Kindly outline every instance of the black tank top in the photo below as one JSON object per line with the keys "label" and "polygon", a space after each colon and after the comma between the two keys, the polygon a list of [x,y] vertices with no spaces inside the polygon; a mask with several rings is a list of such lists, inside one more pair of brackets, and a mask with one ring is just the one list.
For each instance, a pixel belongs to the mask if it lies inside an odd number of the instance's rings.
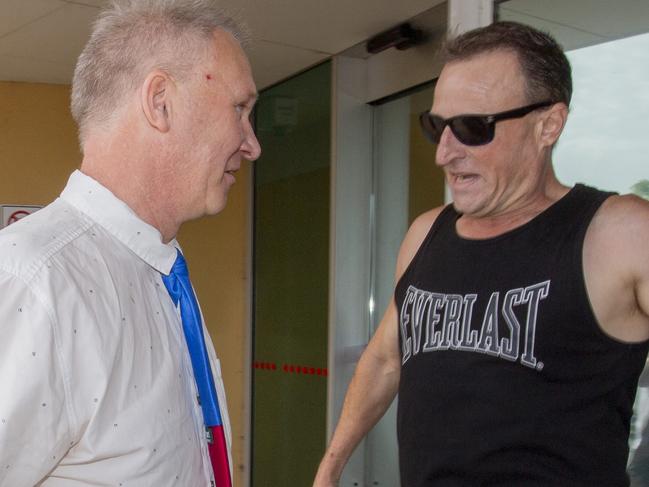
{"label": "black tank top", "polygon": [[396,288],[402,366],[399,390],[397,425],[402,486],[628,486],[626,467],[630,418],[638,379],[646,359],[648,344],[626,344],[609,337],[600,329],[589,303],[582,270],[582,247],[588,224],[609,194],[578,184],[564,197],[528,223],[495,238],[473,241],[459,237],[454,227],[460,215],[449,205],[441,212]]}

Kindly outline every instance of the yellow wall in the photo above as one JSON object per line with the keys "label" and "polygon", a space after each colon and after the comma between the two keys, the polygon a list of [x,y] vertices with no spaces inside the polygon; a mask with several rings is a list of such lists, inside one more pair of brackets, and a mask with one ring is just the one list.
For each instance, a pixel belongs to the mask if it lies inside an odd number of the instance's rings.
{"label": "yellow wall", "polygon": [[25,204],[44,205],[57,197],[67,180],[69,173],[79,166],[81,159],[77,144],[76,127],[69,113],[69,90],[68,86],[39,84],[0,82],[0,204]]}
{"label": "yellow wall", "polygon": [[[178,238],[187,255],[193,281],[211,334],[221,361],[227,393],[233,432],[234,475],[235,485],[241,485],[240,471],[244,456],[242,440],[247,419],[244,415],[244,399],[247,393],[244,382],[246,368],[245,357],[247,302],[248,203],[250,187],[250,166],[245,163],[231,192],[227,209],[217,216],[188,223],[183,228]],[[64,186],[70,173],[79,166],[81,159],[77,144],[76,127],[69,113],[69,87],[58,85],[0,82],[0,204],[44,205],[56,198]]]}
{"label": "yellow wall", "polygon": [[413,222],[416,217],[429,210],[444,204],[445,178],[443,170],[435,164],[435,158],[436,146],[426,139],[421,130],[419,122],[419,115],[422,111],[430,109],[434,93],[434,87],[430,86],[424,90],[411,95],[410,135],[409,195],[409,224]]}

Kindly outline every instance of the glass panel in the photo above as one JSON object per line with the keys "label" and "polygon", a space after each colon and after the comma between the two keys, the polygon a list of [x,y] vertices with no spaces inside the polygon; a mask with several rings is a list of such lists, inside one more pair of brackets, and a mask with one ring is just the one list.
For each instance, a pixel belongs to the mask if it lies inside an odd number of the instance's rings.
{"label": "glass panel", "polygon": [[254,270],[252,450],[252,486],[257,487],[298,486],[310,484],[326,444],[327,330],[329,250],[330,132],[330,63],[325,63],[261,93],[257,110],[257,131],[263,152],[255,167]]}
{"label": "glass panel", "polygon": [[[581,182],[604,189],[625,193],[633,192],[649,200],[649,167],[644,156],[649,123],[646,115],[649,111],[649,97],[647,90],[649,67],[646,58],[649,47],[649,2],[632,0],[606,1],[579,0],[538,2],[534,0],[511,0],[500,4],[498,15],[500,20],[513,20],[528,24],[549,32],[567,49],[567,55],[572,65],[574,93],[567,125],[553,155],[555,169],[559,180],[568,185]],[[633,417],[631,423],[629,469],[632,485],[649,485],[649,367],[645,367],[639,383]]]}
{"label": "glass panel", "polygon": [[648,130],[649,96],[647,92],[647,81],[649,77],[649,63],[645,60],[649,49],[649,34],[640,35],[570,51],[567,54],[573,68],[574,92],[570,115],[564,133],[555,150],[555,166],[559,179],[565,183],[586,182],[594,186],[623,193],[633,192],[644,184],[649,186],[649,167],[645,158],[639,156],[646,151],[646,135]]}
{"label": "glass panel", "polygon": [[622,0],[618,2],[597,2],[594,6],[592,0],[581,0],[570,2],[549,2],[542,5],[532,0],[511,0],[501,4],[498,13],[499,19],[523,22],[549,32],[567,49],[567,55],[572,65],[574,92],[569,119],[553,157],[556,174],[563,183],[571,185],[577,182],[583,182],[604,189],[627,193],[636,191],[649,184],[649,172],[645,161],[637,155],[644,153],[644,139],[649,126],[646,115],[649,111],[649,96],[646,89],[649,76],[649,65],[646,61],[646,54],[649,50],[649,2]]}
{"label": "glass panel", "polygon": [[410,179],[409,186],[409,202],[408,219],[409,225],[418,216],[426,211],[444,204],[445,179],[443,171],[435,165],[435,158],[436,146],[429,141],[423,134],[419,122],[419,114],[430,109],[432,105],[434,84],[427,88],[410,96],[410,126],[409,135],[410,147],[409,170]]}
{"label": "glass panel", "polygon": [[[434,164],[435,148],[423,135],[419,126],[418,115],[432,106],[433,86],[428,86],[419,91],[375,107],[374,111],[373,204],[372,283],[370,305],[370,327],[373,333],[378,326],[384,312],[393,296],[396,259],[401,242],[409,225],[420,214],[444,203],[444,173]],[[396,436],[396,401],[368,436],[366,450],[368,485],[380,485],[399,486],[399,478]]]}
{"label": "glass panel", "polygon": [[432,84],[416,92],[375,107],[374,120],[374,170],[375,176],[373,196],[375,203],[375,255],[373,259],[374,285],[374,296],[373,305],[376,310],[372,318],[372,331],[376,328],[393,294],[396,260],[400,244],[408,227],[417,216],[444,203],[444,173],[435,163],[435,146],[426,139],[419,126],[419,114],[432,106],[434,86]]}

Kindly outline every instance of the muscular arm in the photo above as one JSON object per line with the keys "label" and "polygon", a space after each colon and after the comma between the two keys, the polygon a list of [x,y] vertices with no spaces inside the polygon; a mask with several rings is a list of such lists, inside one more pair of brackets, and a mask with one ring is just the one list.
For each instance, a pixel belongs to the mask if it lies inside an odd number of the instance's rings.
{"label": "muscular arm", "polygon": [[[337,485],[343,469],[353,451],[361,440],[383,415],[392,402],[398,390],[400,371],[400,356],[398,348],[398,330],[396,305],[392,299],[377,330],[360,359],[345,398],[340,419],[328,448],[318,470],[313,487],[329,487]],[[441,209],[436,209],[420,216],[411,226],[402,244],[397,261],[396,278],[397,282],[406,269]]]}
{"label": "muscular arm", "polygon": [[637,260],[639,265],[635,267],[636,271],[635,282],[635,292],[640,310],[646,319],[647,336],[649,336],[649,201],[643,201],[642,209],[639,213],[637,223],[640,227],[640,243],[635,247],[635,251],[639,254]]}
{"label": "muscular arm", "polygon": [[610,198],[603,204],[589,227],[584,245],[584,273],[589,297],[596,317],[602,329],[613,337],[626,342],[637,342],[649,339],[649,203],[634,196],[615,196]]}

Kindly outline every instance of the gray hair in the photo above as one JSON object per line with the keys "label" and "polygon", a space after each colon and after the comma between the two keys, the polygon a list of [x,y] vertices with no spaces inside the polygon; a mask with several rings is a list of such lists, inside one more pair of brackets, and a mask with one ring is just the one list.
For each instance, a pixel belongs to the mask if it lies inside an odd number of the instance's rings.
{"label": "gray hair", "polygon": [[247,43],[247,31],[217,6],[214,0],[112,0],[109,6],[101,11],[93,26],[90,38],[78,59],[73,78],[71,94],[71,112],[79,128],[79,135],[82,146],[90,126],[108,122],[122,105],[126,95],[136,89],[152,69],[161,69],[180,80],[188,75],[193,66],[207,54],[214,31],[220,29],[229,32],[243,45]]}

